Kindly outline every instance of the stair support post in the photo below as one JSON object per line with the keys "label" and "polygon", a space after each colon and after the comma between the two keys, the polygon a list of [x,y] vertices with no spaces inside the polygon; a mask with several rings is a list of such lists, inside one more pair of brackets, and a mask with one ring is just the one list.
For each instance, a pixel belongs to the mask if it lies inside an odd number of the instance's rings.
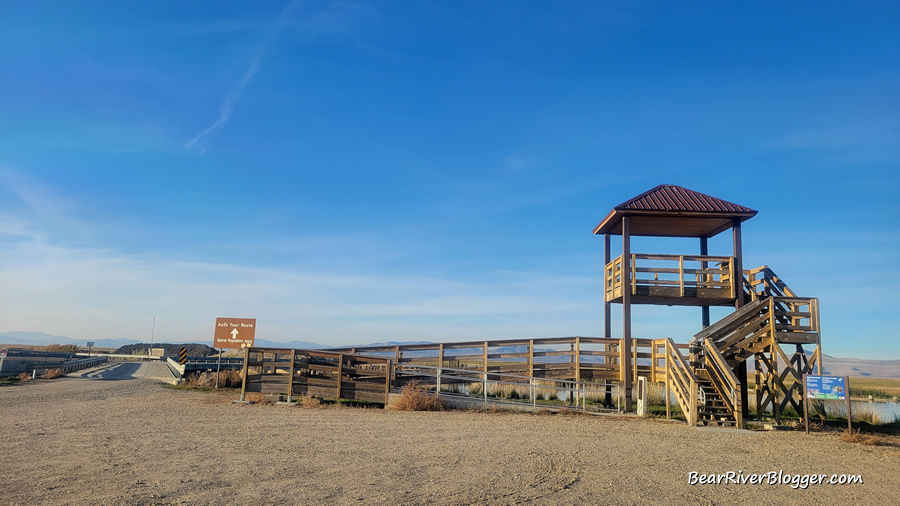
{"label": "stair support post", "polygon": [[[741,224],[740,218],[734,218],[732,222],[733,238],[734,268],[733,266],[734,275],[732,281],[735,297],[735,310],[742,308],[744,301],[743,282],[742,247]],[[745,400],[748,396],[747,373],[747,362],[745,360],[736,365],[734,372],[740,382],[740,396]],[[742,403],[741,410],[742,417],[749,417],[749,407],[746,403]]]}
{"label": "stair support post", "polygon": [[623,349],[621,353],[622,359],[620,366],[622,371],[624,386],[624,410],[628,412],[632,411],[632,378],[631,349],[632,345],[631,324],[631,290],[633,279],[627,279],[632,277],[633,261],[630,249],[630,220],[629,216],[622,216],[623,269],[623,295],[622,299],[623,311]]}

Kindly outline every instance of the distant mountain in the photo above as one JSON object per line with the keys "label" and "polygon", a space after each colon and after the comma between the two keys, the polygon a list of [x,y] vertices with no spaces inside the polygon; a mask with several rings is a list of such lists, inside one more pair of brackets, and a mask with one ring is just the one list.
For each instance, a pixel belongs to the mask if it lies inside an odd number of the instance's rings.
{"label": "distant mountain", "polygon": [[[0,333],[0,343],[11,345],[13,344],[34,345],[65,344],[76,344],[80,346],[86,346],[88,339],[76,339],[68,337],[51,335],[41,332],[11,331]],[[121,346],[132,344],[138,344],[139,341],[123,338],[117,339],[93,339],[94,347],[105,348],[117,348]]]}
{"label": "distant mountain", "polygon": [[277,342],[259,338],[254,339],[254,346],[263,347],[283,348],[304,349],[320,349],[327,348],[328,346],[317,343],[302,341]]}
{"label": "distant mountain", "polygon": [[900,360],[878,360],[847,358],[841,358],[824,355],[823,359],[824,371],[826,375],[879,378],[886,379],[900,379]]}
{"label": "distant mountain", "polygon": [[363,347],[386,346],[425,344],[432,344],[428,341],[397,341],[381,342],[340,346],[323,345],[318,343],[302,341],[279,342],[258,338],[254,342],[254,346],[265,347],[279,347],[301,349],[323,349],[342,348]]}
{"label": "distant mountain", "polygon": [[[823,353],[823,370],[821,374],[833,376],[865,377],[887,379],[900,379],[900,360],[884,360],[845,358],[834,357]],[[754,369],[753,358],[749,358],[748,363],[748,370],[751,374]],[[779,357],[778,362],[778,370],[783,371],[786,365]],[[805,351],[808,357],[812,355],[812,351]]]}
{"label": "distant mountain", "polygon": [[434,344],[430,341],[389,341],[387,342],[379,342],[363,344],[359,344],[351,346],[345,346],[349,347],[388,346],[406,345],[429,344]]}
{"label": "distant mountain", "polygon": [[[187,355],[190,357],[198,357],[209,356],[217,353],[217,350],[205,344],[190,343],[182,344],[160,343],[154,343],[152,348],[163,348],[165,357],[177,357],[182,347],[186,348]],[[122,346],[114,351],[115,354],[146,354],[150,344],[148,343],[141,343]]]}

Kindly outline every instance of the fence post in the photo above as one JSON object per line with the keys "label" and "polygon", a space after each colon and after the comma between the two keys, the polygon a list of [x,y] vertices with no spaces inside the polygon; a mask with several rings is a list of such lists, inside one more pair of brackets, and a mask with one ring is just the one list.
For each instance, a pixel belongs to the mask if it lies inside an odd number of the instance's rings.
{"label": "fence post", "polygon": [[436,394],[439,395],[441,391],[441,376],[442,366],[437,367],[436,380]]}
{"label": "fence post", "polygon": [[484,378],[483,385],[483,390],[484,404],[488,403],[487,402],[487,394],[488,376],[488,372],[484,372],[483,374]]}
{"label": "fence post", "polygon": [[288,386],[287,400],[289,403],[292,401],[293,393],[293,388],[295,373],[296,353],[296,349],[292,349],[290,359],[289,377]]}
{"label": "fence post", "polygon": [[344,355],[339,353],[339,359],[337,380],[336,391],[336,401],[337,405],[340,405],[341,391],[341,387],[343,372],[343,361]]}
{"label": "fence post", "polygon": [[536,409],[536,386],[534,378],[530,378],[531,388],[531,396],[533,404],[533,409]]}
{"label": "fence post", "polygon": [[390,359],[387,359],[385,366],[385,407],[388,408],[389,400],[389,396],[391,389],[392,363]]}

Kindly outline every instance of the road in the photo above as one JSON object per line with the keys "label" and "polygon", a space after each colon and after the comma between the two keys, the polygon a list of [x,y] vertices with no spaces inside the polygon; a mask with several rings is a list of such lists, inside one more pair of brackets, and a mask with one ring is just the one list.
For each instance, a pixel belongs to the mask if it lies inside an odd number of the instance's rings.
{"label": "road", "polygon": [[157,380],[165,382],[171,382],[175,379],[165,363],[158,361],[151,362],[110,362],[99,367],[87,369],[67,374],[67,377],[72,378],[113,381],[139,379],[144,379]]}

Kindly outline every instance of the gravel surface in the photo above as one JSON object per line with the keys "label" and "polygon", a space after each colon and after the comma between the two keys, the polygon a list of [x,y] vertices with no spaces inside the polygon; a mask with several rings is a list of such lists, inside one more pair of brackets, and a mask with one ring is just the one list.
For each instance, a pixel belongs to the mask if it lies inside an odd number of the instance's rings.
{"label": "gravel surface", "polygon": [[[149,379],[109,380],[68,378],[0,387],[0,504],[413,504],[534,503],[585,504],[608,503],[807,503],[896,504],[900,483],[900,448],[893,446],[863,446],[844,442],[832,433],[713,431],[688,428],[682,423],[614,417],[452,412],[419,413],[350,408],[307,409],[273,405],[231,405],[238,394],[176,390]],[[852,485],[817,485],[795,490],[788,485],[688,485],[688,473],[764,473],[781,470],[791,474],[860,474],[865,483]]]}

